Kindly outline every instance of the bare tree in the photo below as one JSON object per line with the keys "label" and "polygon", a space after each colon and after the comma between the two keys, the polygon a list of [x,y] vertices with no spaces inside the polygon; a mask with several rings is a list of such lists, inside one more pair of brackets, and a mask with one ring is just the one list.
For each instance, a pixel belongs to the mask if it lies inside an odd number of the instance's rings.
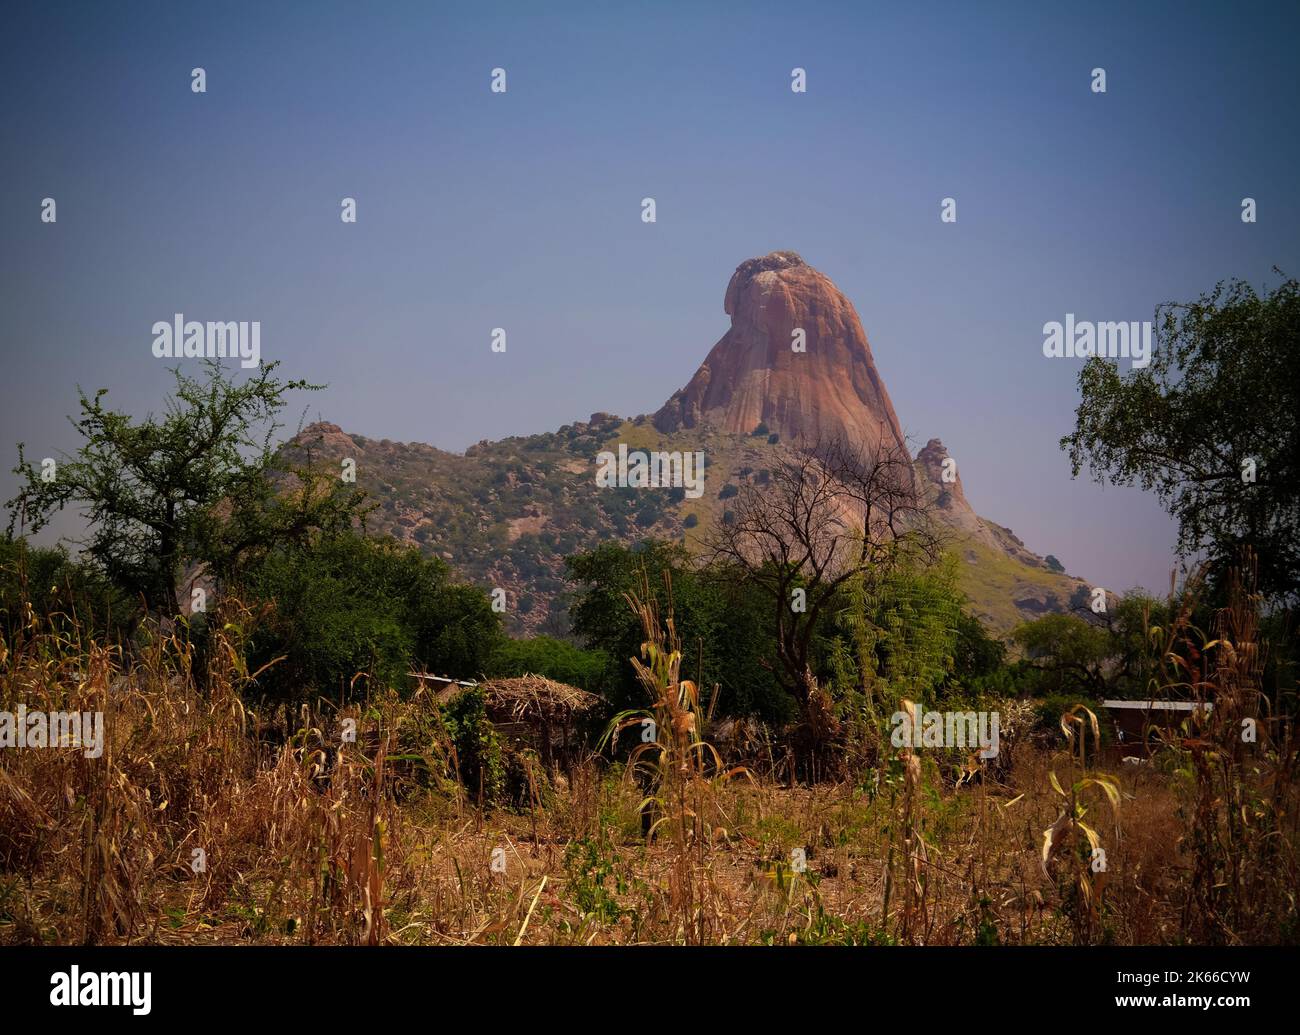
{"label": "bare tree", "polygon": [[870,454],[838,439],[786,451],[765,485],[746,483],[733,503],[731,515],[708,537],[713,560],[732,568],[738,579],[770,598],[776,634],[776,665],[771,666],[782,686],[795,698],[813,746],[824,745],[837,729],[828,698],[812,671],[811,654],[815,633],[847,582],[859,576],[884,576],[905,556],[936,559],[942,543],[931,525],[928,499],[904,447],[885,443]]}

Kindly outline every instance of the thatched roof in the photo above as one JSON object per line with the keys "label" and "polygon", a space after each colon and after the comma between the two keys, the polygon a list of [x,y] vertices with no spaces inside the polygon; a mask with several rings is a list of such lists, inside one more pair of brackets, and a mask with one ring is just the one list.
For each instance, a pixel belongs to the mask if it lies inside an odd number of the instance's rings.
{"label": "thatched roof", "polygon": [[479,684],[451,680],[420,673],[411,673],[419,680],[441,687],[434,692],[439,703],[447,703],[466,691],[476,686],[483,691],[489,712],[514,722],[566,722],[600,704],[600,698],[584,690],[536,675],[489,680]]}

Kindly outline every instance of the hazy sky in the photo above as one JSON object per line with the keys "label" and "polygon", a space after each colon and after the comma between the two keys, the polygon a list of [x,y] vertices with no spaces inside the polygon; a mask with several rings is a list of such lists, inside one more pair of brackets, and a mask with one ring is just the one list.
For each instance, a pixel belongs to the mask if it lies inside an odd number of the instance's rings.
{"label": "hazy sky", "polygon": [[[150,349],[155,320],[261,320],[263,357],[331,387],[298,405],[355,433],[459,450],[479,439],[546,431],[598,411],[650,413],[687,380],[729,323],[721,308],[728,277],[742,259],[794,248],[854,302],[905,430],[919,445],[938,435],[957,459],[971,504],[1078,574],[1110,589],[1167,584],[1173,526],[1149,496],[1073,481],[1057,440],[1071,429],[1079,361],[1042,357],[1043,324],[1052,319],[1147,320],[1158,302],[1190,300],[1228,276],[1272,286],[1271,266],[1300,272],[1296,94],[1297,4],[1017,4],[607,3],[6,4],[0,38],[0,491],[10,497],[15,441],[39,457],[74,445],[75,386],[110,389],[109,402],[139,412],[158,405],[171,375]],[[358,223],[339,221],[342,197],[357,198]],[[940,199],[957,199],[958,222],[940,223]],[[508,329],[508,353],[491,353],[489,332]],[[640,200],[656,198],[658,223],[641,223]],[[489,92],[492,68],[506,68],[508,92]],[[1241,222],[1241,198],[1257,199],[1258,223]],[[57,224],[40,222],[42,198],[57,199]],[[790,92],[793,67],[807,69],[807,94]],[[207,93],[190,91],[193,67],[206,69]],[[1106,69],[1106,94],[1090,91],[1092,68]]]}

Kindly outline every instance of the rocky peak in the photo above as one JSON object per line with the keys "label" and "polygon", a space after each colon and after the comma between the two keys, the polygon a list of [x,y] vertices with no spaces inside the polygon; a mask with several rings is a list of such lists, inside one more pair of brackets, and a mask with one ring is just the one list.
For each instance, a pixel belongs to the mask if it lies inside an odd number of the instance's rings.
{"label": "rocky peak", "polygon": [[793,251],[778,251],[740,263],[731,278],[724,297],[724,310],[732,323],[688,384],[678,392],[653,416],[656,427],[665,432],[707,424],[726,431],[750,434],[761,422],[788,441],[812,444],[819,439],[843,439],[870,451],[883,443],[905,449],[903,435],[855,308],[833,283]]}
{"label": "rocky peak", "polygon": [[963,489],[958,465],[940,439],[932,438],[916,455],[915,466],[921,481],[940,517],[946,524],[991,543],[991,537],[966,499]]}
{"label": "rocky peak", "polygon": [[[916,464],[926,483],[935,486],[941,493],[945,493],[961,503],[966,503],[959,470],[954,459],[939,438],[931,438],[916,456]],[[945,479],[945,461],[953,460],[948,467],[950,473],[949,479]]]}
{"label": "rocky peak", "polygon": [[290,444],[302,448],[322,451],[325,455],[333,456],[337,454],[346,455],[349,450],[354,457],[358,447],[355,441],[337,424],[322,421],[307,425],[294,438]]}
{"label": "rocky peak", "polygon": [[728,285],[724,301],[724,311],[728,316],[735,313],[737,300],[758,274],[773,273],[796,268],[811,269],[798,253],[789,250],[772,252],[765,256],[749,259],[739,265],[735,271]]}

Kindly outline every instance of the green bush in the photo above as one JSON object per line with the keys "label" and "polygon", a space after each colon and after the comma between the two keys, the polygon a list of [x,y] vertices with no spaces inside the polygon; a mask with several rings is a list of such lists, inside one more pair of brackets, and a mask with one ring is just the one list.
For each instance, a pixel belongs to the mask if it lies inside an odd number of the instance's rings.
{"label": "green bush", "polygon": [[466,788],[484,802],[496,802],[502,800],[506,787],[506,768],[499,737],[493,725],[487,717],[483,691],[476,687],[462,692],[443,707],[443,717],[456,752],[460,778]]}
{"label": "green bush", "polygon": [[0,635],[11,645],[24,620],[24,602],[29,602],[38,617],[52,621],[64,634],[76,631],[86,638],[117,641],[129,634],[141,612],[138,602],[114,586],[94,565],[71,557],[63,547],[45,548],[33,547],[25,539],[0,536]]}
{"label": "green bush", "polygon": [[639,656],[645,633],[623,594],[638,589],[643,569],[664,617],[670,605],[663,575],[671,575],[673,614],[683,645],[682,677],[698,681],[702,698],[707,701],[716,683],[721,690],[716,715],[754,715],[776,723],[790,718],[794,705],[766,664],[770,654],[770,606],[758,596],[747,593],[722,570],[699,569],[682,546],[649,539],[633,547],[608,542],[589,552],[565,558],[569,577],[576,589],[570,612],[573,630],[590,652],[600,652],[608,661],[600,689],[615,708],[643,707],[647,701],[629,659]]}
{"label": "green bush", "polygon": [[458,678],[481,676],[501,639],[500,624],[486,595],[476,588],[452,583],[444,563],[393,541],[341,533],[298,547],[274,550],[234,588],[246,603],[269,604],[269,613],[252,634],[250,669],[281,659],[260,678],[261,689],[272,698],[292,700],[315,692],[345,699],[356,673],[365,673],[374,684],[405,688],[411,666]]}
{"label": "green bush", "polygon": [[490,661],[489,672],[494,677],[516,677],[532,673],[595,693],[599,693],[603,676],[608,665],[609,658],[601,651],[586,651],[568,642],[542,635],[525,639],[506,640],[497,650]]}

